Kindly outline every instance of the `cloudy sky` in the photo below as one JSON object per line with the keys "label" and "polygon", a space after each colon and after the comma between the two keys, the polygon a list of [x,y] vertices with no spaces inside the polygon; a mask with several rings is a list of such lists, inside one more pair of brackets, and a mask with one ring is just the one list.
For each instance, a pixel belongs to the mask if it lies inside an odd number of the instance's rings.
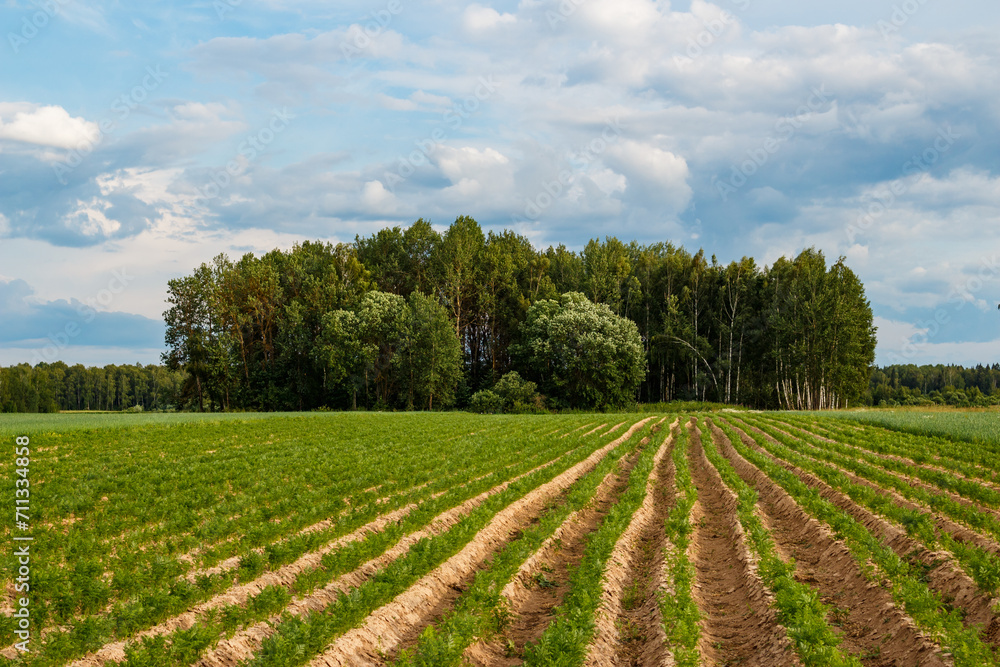
{"label": "cloudy sky", "polygon": [[1000,363],[1000,4],[993,0],[844,0],[836,3],[795,0],[499,0],[477,4],[431,0],[213,0],[122,4],[105,0],[4,0],[0,13],[0,364],[62,359],[70,363],[156,363],[162,348],[166,283],[223,251],[233,257],[311,239],[345,241],[424,216],[443,228],[458,215],[472,215],[488,228],[513,228],[541,247],[561,243],[579,250],[589,238],[608,236],[705,248],[724,262],[750,254],[764,264],[814,245],[832,259],[842,254],[864,281],[879,325],[878,363]]}

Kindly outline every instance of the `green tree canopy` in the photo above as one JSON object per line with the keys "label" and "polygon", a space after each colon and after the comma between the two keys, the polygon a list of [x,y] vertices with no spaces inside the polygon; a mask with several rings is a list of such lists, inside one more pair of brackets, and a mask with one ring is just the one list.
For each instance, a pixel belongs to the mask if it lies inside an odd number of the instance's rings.
{"label": "green tree canopy", "polygon": [[645,358],[642,341],[635,323],[623,317],[615,315],[607,305],[594,303],[581,293],[571,292],[556,300],[541,300],[530,307],[522,332],[522,341],[514,350],[526,377],[536,381],[544,393],[561,405],[585,408],[605,408],[620,407],[635,402],[637,388],[645,376]]}
{"label": "green tree canopy", "polygon": [[[814,248],[762,268],[751,257],[724,264],[702,250],[692,253],[667,241],[645,245],[611,237],[591,240],[578,252],[562,246],[536,249],[527,238],[512,231],[483,230],[475,219],[461,215],[444,231],[437,231],[425,219],[356,239],[353,245],[305,242],[290,249],[231,261],[223,256],[170,283],[165,363],[186,377],[183,402],[207,409],[309,409],[321,406],[437,408],[454,403],[464,407],[478,391],[489,390],[508,373],[517,370],[553,399],[553,407],[612,406],[632,401],[709,400],[764,408],[821,409],[844,407],[866,399],[875,341],[872,313],[861,283],[841,259],[832,265]],[[113,393],[129,397],[141,392],[141,385],[117,383]],[[632,353],[635,332],[642,352],[637,366]],[[598,378],[590,366],[607,368]]]}

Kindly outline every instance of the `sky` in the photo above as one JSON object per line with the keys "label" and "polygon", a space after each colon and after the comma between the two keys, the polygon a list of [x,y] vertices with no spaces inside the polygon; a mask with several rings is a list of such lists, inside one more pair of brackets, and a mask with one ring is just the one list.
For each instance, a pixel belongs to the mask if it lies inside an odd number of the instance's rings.
{"label": "sky", "polygon": [[763,265],[815,246],[833,262],[842,255],[863,281],[879,328],[876,363],[1000,363],[1000,4],[993,0],[796,0],[511,0],[477,3],[401,0],[215,0],[131,3],[72,0],[0,1],[0,365],[62,360],[70,364],[157,363],[162,353],[167,284],[223,252],[234,258],[312,239],[345,242],[423,217],[442,230],[459,215],[471,215],[487,229],[514,229],[541,249],[557,243],[580,250],[591,237],[673,243],[729,261],[752,255]]}

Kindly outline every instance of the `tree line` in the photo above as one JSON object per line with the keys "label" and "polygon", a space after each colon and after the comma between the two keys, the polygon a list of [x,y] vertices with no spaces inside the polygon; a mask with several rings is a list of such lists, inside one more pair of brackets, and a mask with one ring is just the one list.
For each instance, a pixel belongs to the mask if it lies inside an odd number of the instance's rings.
{"label": "tree line", "polygon": [[895,365],[874,369],[870,381],[870,404],[883,407],[948,405],[959,407],[986,407],[1000,404],[1000,363],[991,365],[977,365],[973,369],[955,365]]}
{"label": "tree line", "polygon": [[551,408],[617,407],[625,403],[694,399],[766,408],[815,409],[846,407],[866,399],[876,343],[871,310],[860,281],[841,258],[831,265],[814,248],[762,268],[751,257],[727,264],[669,243],[625,243],[613,237],[589,241],[580,253],[559,246],[537,251],[526,238],[511,231],[485,233],[473,218],[462,216],[440,234],[422,218],[407,228],[387,228],[349,244],[306,242],[259,256],[248,254],[235,261],[224,255],[169,283],[166,367],[187,372],[180,400],[193,409],[307,410],[321,408],[431,409],[467,405],[475,393],[491,389],[510,371],[537,385]]}
{"label": "tree line", "polygon": [[[500,387],[508,405],[560,408],[597,408],[692,399],[767,408],[818,409],[913,399],[912,387],[871,374],[876,334],[862,284],[841,258],[832,265],[814,248],[762,268],[751,257],[727,264],[669,243],[625,243],[613,237],[589,241],[580,253],[558,246],[537,251],[526,238],[511,231],[485,233],[474,219],[462,216],[441,234],[422,218],[407,228],[387,228],[347,245],[304,241],[290,249],[232,259],[222,256],[169,283],[164,366],[69,367],[62,363],[0,369],[0,411],[11,412],[129,408],[214,410],[415,409],[467,407],[476,396]],[[529,385],[541,394],[511,400]]]}
{"label": "tree line", "polygon": [[151,365],[109,365],[102,368],[79,365],[69,366],[62,362],[39,364],[33,367],[27,363],[0,369],[0,413],[49,413],[64,410],[85,410],[118,411],[137,407],[146,410],[171,410],[177,407],[186,373],[179,370],[172,371],[163,366]]}
{"label": "tree line", "polygon": [[[175,410],[185,407],[185,385],[191,381],[187,372],[156,365],[110,365],[103,367],[69,366],[62,362],[42,363],[34,367],[22,364],[0,369],[0,413],[40,413],[70,410],[99,410],[118,411],[140,407],[144,410]],[[858,405],[885,407],[946,405],[957,407],[986,407],[1000,405],[1000,363],[967,368],[960,365],[897,365],[871,368],[868,389]],[[525,391],[527,383],[512,373],[492,388],[500,394],[488,411],[501,411],[515,403],[531,408],[537,393],[535,382]],[[486,395],[494,392],[479,392]]]}

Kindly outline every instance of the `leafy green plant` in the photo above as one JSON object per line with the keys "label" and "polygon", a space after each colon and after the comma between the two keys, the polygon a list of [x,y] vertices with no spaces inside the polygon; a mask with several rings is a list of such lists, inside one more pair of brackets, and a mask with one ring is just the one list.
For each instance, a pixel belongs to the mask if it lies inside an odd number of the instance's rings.
{"label": "leafy green plant", "polygon": [[[846,513],[835,506],[791,472],[785,469],[766,456],[744,445],[731,427],[723,422],[722,426],[733,446],[742,456],[762,470],[788,493],[809,514],[828,525],[846,544],[859,564],[872,563],[874,568],[862,567],[862,571],[873,580],[884,578],[889,582],[894,601],[903,608],[924,632],[939,639],[943,647],[951,653],[956,665],[963,667],[994,665],[999,663],[993,649],[980,638],[977,629],[965,627],[960,612],[950,608],[923,582],[913,572],[911,567],[877,537]],[[792,453],[786,446],[775,446],[764,437],[750,431],[749,435],[757,445],[777,456]]]}
{"label": "leafy green plant", "polygon": [[[415,543],[405,555],[387,565],[358,588],[344,594],[323,610],[305,617],[285,615],[277,625],[275,633],[264,641],[256,657],[247,663],[252,667],[287,667],[303,664],[319,652],[336,637],[363,622],[367,615],[408,588],[421,577],[459,551],[503,508],[535,487],[551,479],[572,464],[573,459],[560,459],[557,464],[538,469],[514,482],[501,492],[489,497],[447,531]],[[477,621],[464,615],[456,620],[459,636],[468,636]],[[435,656],[440,644],[432,641],[428,651]]]}
{"label": "leafy green plant", "polygon": [[[464,649],[477,638],[488,639],[500,634],[514,618],[500,592],[516,573],[522,563],[548,539],[570,514],[584,507],[593,497],[601,481],[625,455],[634,450],[641,438],[634,436],[602,459],[593,470],[572,485],[566,494],[543,515],[538,523],[523,533],[520,538],[505,546],[494,558],[489,568],[478,573],[470,589],[457,601],[453,610],[439,623],[424,631],[416,648],[402,655],[397,664],[413,667],[442,667],[461,664]],[[507,641],[506,652],[507,657],[520,657],[520,653],[512,641]],[[545,576],[545,568],[537,574]]]}
{"label": "leafy green plant", "polygon": [[[414,504],[439,511],[536,466],[564,457],[568,466],[600,444],[597,439],[559,438],[592,420],[582,416],[504,417],[504,425],[466,414],[373,415],[332,413],[301,415],[143,415],[141,424],[118,415],[66,417],[67,428],[54,428],[32,439],[43,451],[32,460],[32,474],[47,482],[37,487],[38,512],[33,527],[38,556],[33,562],[33,624],[47,630],[42,644],[20,662],[33,665],[61,664],[86,654],[98,639],[120,641],[180,613],[232,586],[234,573],[243,581],[288,563],[390,511]],[[185,580],[192,572],[235,556],[244,567]],[[322,568],[307,571],[295,585],[306,587],[328,581],[331,575]],[[13,624],[0,623],[3,639],[13,642]],[[6,582],[13,580],[10,561],[0,563]],[[425,504],[430,496],[445,491],[441,503]],[[327,528],[302,532],[322,520]],[[12,486],[13,474],[3,476]]]}
{"label": "leafy green plant", "polygon": [[773,538],[756,512],[758,494],[739,475],[728,460],[718,452],[708,428],[701,424],[701,443],[706,456],[725,483],[738,497],[737,515],[747,540],[748,548],[758,557],[758,572],[764,584],[775,596],[779,618],[804,665],[811,666],[827,665],[861,667],[860,661],[855,657],[844,654],[837,648],[841,640],[829,626],[826,619],[830,611],[819,599],[819,593],[809,585],[796,580],[794,562],[786,562],[778,555]]}
{"label": "leafy green plant", "polygon": [[814,444],[772,428],[766,422],[747,420],[757,425],[779,442],[781,457],[810,472],[847,495],[858,504],[903,526],[910,536],[920,541],[929,550],[944,548],[951,552],[962,569],[967,572],[985,594],[993,596],[1000,590],[1000,557],[972,543],[955,539],[950,533],[938,529],[932,512],[902,507],[889,496],[872,487],[851,481],[839,468],[844,468],[885,488],[890,488],[907,497],[974,527],[998,525],[995,518],[977,509],[923,489],[917,488],[892,474],[858,459],[838,453],[838,445],[809,438]]}
{"label": "leafy green plant", "polygon": [[692,594],[696,571],[686,554],[693,529],[690,520],[691,511],[698,498],[697,490],[691,477],[688,456],[690,438],[689,431],[681,426],[674,441],[672,456],[675,472],[676,500],[665,521],[665,533],[671,545],[666,554],[666,568],[670,583],[669,592],[661,595],[659,605],[667,638],[677,664],[682,667],[697,667],[701,661],[698,645],[701,635],[700,624],[701,614]]}
{"label": "leafy green plant", "polygon": [[653,469],[653,459],[659,447],[651,444],[642,450],[630,474],[627,487],[596,530],[588,536],[582,560],[570,576],[567,592],[561,605],[556,608],[556,617],[536,643],[525,646],[524,665],[583,664],[587,645],[596,627],[594,616],[600,601],[604,570],[618,539],[628,526],[634,514],[645,498],[647,491],[647,480]]}

